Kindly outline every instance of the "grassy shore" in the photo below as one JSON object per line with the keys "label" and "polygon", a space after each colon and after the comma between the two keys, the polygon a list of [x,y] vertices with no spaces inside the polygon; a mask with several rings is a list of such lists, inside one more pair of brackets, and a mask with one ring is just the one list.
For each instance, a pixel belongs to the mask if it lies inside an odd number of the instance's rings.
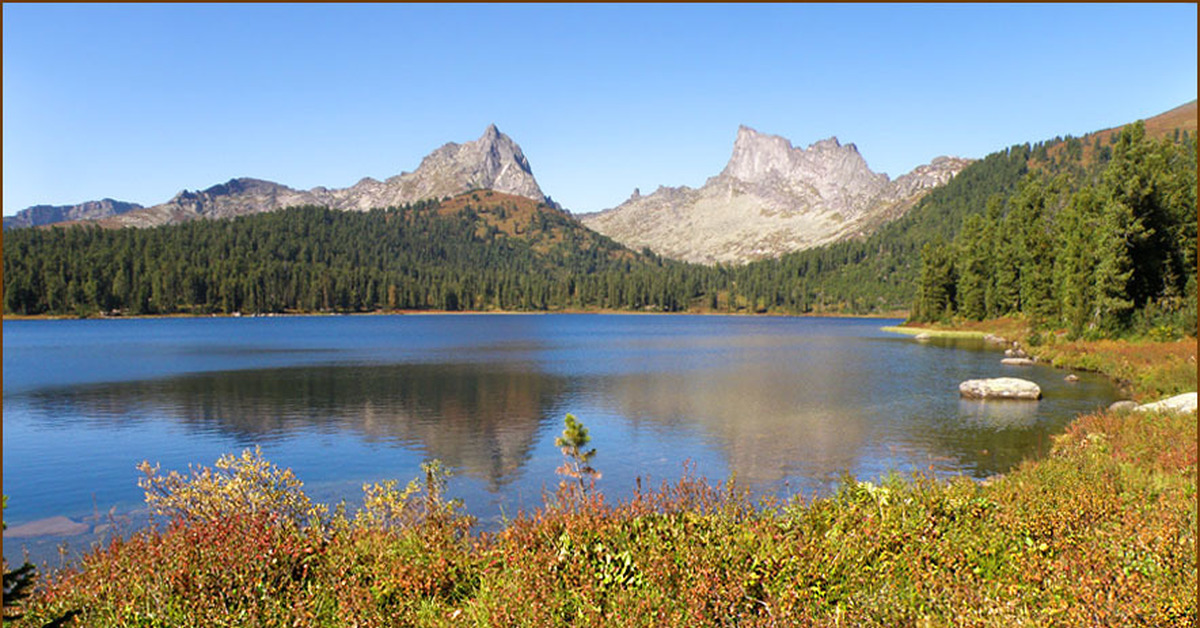
{"label": "grassy shore", "polygon": [[[69,611],[78,611],[77,624],[89,626],[387,626],[407,625],[824,626],[1193,626],[1196,618],[1197,428],[1195,415],[1102,412],[1079,417],[1055,440],[1051,453],[988,482],[892,477],[877,485],[846,478],[834,496],[810,501],[756,502],[740,489],[691,477],[656,488],[640,487],[629,501],[611,505],[601,496],[564,488],[539,511],[518,516],[496,532],[480,533],[456,505],[442,500],[437,469],[403,492],[394,486],[365,487],[364,509],[353,514],[311,504],[291,476],[251,453],[224,461],[225,475],[198,474],[146,484],[166,523],[94,550],[76,567],[51,577],[27,607],[22,625],[40,625]],[[1139,343],[1062,345],[1054,349],[1074,364],[1093,360],[1098,369],[1130,368],[1131,390],[1142,396],[1183,384],[1130,357],[1148,349]]]}
{"label": "grassy shore", "polygon": [[908,325],[884,328],[888,331],[913,335],[928,333],[932,337],[983,337],[989,334],[1019,343],[1024,350],[1039,360],[1060,368],[1101,373],[1113,379],[1129,397],[1139,401],[1150,401],[1173,395],[1197,390],[1197,338],[1186,337],[1172,341],[1138,340],[1068,340],[1064,335],[1049,333],[1032,333],[1027,324],[1019,319],[1006,318],[997,320],[965,323],[954,325]]}

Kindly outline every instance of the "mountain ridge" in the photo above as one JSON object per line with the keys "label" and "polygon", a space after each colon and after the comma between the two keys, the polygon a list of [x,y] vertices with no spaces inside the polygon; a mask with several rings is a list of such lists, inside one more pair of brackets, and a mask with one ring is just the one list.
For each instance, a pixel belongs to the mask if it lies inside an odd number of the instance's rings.
{"label": "mountain ridge", "polygon": [[[518,144],[491,123],[477,140],[463,143],[446,143],[425,156],[415,171],[401,173],[381,181],[366,176],[350,187],[338,189],[321,186],[302,191],[276,182],[248,177],[239,177],[199,190],[182,190],[168,201],[148,207],[133,204],[122,211],[50,212],[29,208],[5,220],[5,228],[53,224],[90,222],[107,228],[156,226],[200,219],[219,219],[277,210],[288,206],[319,205],[342,210],[364,211],[378,207],[398,206],[422,200],[439,199],[475,189],[490,189],[559,207],[538,185],[528,161]],[[94,201],[69,208],[92,206]]]}
{"label": "mountain ridge", "polygon": [[577,215],[584,224],[636,250],[646,246],[663,256],[695,263],[743,263],[868,234],[881,224],[901,215],[929,190],[945,183],[973,160],[954,157],[940,157],[893,181],[885,174],[872,172],[854,143],[842,144],[835,135],[802,148],[793,146],[790,141],[740,124],[730,158],[723,170],[698,188],[661,186],[652,194],[643,196],[638,189],[622,205],[599,212]]}

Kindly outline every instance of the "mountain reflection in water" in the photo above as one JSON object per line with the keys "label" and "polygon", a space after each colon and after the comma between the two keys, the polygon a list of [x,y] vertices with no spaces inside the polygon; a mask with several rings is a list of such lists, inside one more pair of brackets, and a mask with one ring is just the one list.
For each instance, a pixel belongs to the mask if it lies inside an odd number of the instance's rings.
{"label": "mountain reflection in water", "polygon": [[[893,470],[985,478],[1048,450],[1051,436],[1076,414],[1111,402],[1116,392],[1104,378],[1081,372],[1078,383],[1063,383],[1064,373],[1044,366],[1001,366],[999,353],[977,342],[920,342],[879,331],[885,320],[603,315],[495,316],[400,316],[74,321],[19,321],[4,326],[4,475],[10,527],[63,516],[76,523],[115,507],[119,515],[145,509],[135,466],[144,459],[179,472],[259,444],[270,461],[294,470],[313,499],[355,507],[364,482],[416,478],[422,461],[439,457],[455,474],[447,489],[487,526],[542,503],[543,490],[553,490],[562,456],[554,442],[569,411],[591,430],[602,492],[613,502],[628,497],[639,478],[654,484],[679,478],[686,460],[711,481],[735,476],[739,484],[761,494],[826,492],[844,473],[869,481]],[[959,400],[956,385],[966,378],[1017,376],[1037,381],[1045,397],[1039,402],[1000,404]],[[5,544],[6,556],[18,560],[22,544]]]}
{"label": "mountain reflection in water", "polygon": [[207,373],[165,379],[98,385],[32,394],[32,404],[46,416],[89,416],[93,421],[125,423],[165,417],[197,432],[216,432],[251,444],[299,434],[346,432],[358,433],[364,440],[416,447],[471,476],[485,480],[493,490],[503,485],[526,461],[540,422],[566,386],[562,378],[491,364],[405,365],[307,367]]}

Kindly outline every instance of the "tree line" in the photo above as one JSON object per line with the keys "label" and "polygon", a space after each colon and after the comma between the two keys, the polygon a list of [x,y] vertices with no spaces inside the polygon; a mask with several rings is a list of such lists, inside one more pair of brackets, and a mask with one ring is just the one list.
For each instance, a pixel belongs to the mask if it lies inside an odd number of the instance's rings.
{"label": "tree line", "polygon": [[983,212],[965,216],[956,237],[932,240],[922,247],[913,319],[928,321],[958,317],[974,320],[1017,314],[1027,316],[1036,327],[1065,330],[1073,337],[1099,337],[1148,332],[1165,336],[1196,333],[1196,244],[1197,240],[1196,185],[1197,153],[1193,135],[1185,133],[1181,140],[1148,138],[1141,121],[1123,128],[1093,168],[1044,169],[1024,176],[1014,194],[991,196]]}
{"label": "tree line", "polygon": [[976,161],[905,214],[869,236],[743,265],[702,266],[665,259],[646,249],[636,253],[582,226],[567,214],[541,205],[531,213],[492,199],[488,191],[365,212],[345,212],[310,206],[217,221],[200,221],[149,229],[106,230],[82,226],[10,230],[5,233],[3,310],[8,314],[41,315],[357,312],[401,310],[512,311],[604,310],[862,314],[909,310],[917,320],[1027,315],[1043,325],[1069,327],[1073,334],[1111,335],[1149,326],[1195,333],[1195,134],[1153,142],[1139,123],[1092,145],[1070,137],[1013,146]]}

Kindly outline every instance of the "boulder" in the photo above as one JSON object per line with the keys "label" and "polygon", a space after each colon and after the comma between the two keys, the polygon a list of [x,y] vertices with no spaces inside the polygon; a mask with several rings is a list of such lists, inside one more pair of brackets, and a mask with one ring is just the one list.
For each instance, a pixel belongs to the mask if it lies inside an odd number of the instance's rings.
{"label": "boulder", "polygon": [[1070,383],[1075,383],[1079,381],[1080,378],[1074,374],[1068,374],[1063,380]]}
{"label": "boulder", "polygon": [[1025,366],[1032,365],[1035,363],[1032,359],[1020,357],[1012,357],[1008,358],[1001,359],[1001,365]]}
{"label": "boulder", "polygon": [[1004,338],[990,333],[984,335],[984,342],[992,344],[1006,344],[1008,341]]}
{"label": "boulder", "polygon": [[1041,389],[1036,383],[1023,379],[1003,377],[997,378],[969,380],[962,382],[959,386],[960,395],[965,398],[974,399],[1001,399],[1036,400],[1041,397]]}
{"label": "boulder", "polygon": [[92,527],[87,524],[74,521],[64,516],[55,516],[6,529],[3,533],[4,538],[29,538],[43,536],[75,536],[87,533]]}
{"label": "boulder", "polygon": [[1120,400],[1111,404],[1108,408],[1109,411],[1116,412],[1125,412],[1137,408],[1138,404],[1130,400]]}
{"label": "boulder", "polygon": [[1146,412],[1195,413],[1197,410],[1197,392],[1191,392],[1182,394],[1152,403],[1140,405],[1133,409],[1136,411]]}

